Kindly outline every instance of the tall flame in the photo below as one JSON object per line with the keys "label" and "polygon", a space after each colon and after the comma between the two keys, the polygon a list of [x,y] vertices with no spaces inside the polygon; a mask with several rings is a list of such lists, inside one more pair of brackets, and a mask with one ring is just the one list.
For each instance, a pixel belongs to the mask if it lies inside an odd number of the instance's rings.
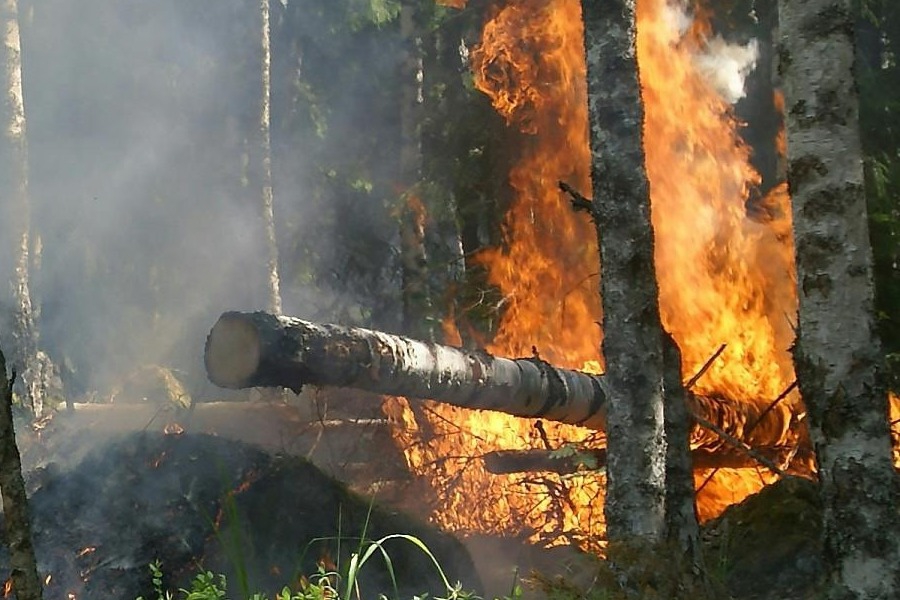
{"label": "tall flame", "polygon": [[[795,313],[788,196],[783,185],[765,199],[769,223],[747,220],[745,204],[759,177],[749,163],[749,150],[738,135],[739,126],[728,104],[704,77],[697,58],[707,52],[709,29],[703,21],[693,23],[665,0],[639,0],[637,45],[645,110],[644,136],[656,239],[656,258],[663,322],[682,348],[685,378],[692,376],[723,343],[728,347],[696,385],[695,391],[724,395],[736,401],[769,403],[794,379],[788,350],[793,334],[789,317]],[[490,351],[506,356],[526,356],[534,352],[560,366],[579,368],[601,364],[597,237],[587,216],[575,214],[556,184],[562,179],[588,196],[591,189],[582,19],[579,0],[511,0],[498,9],[485,25],[481,44],[471,53],[475,83],[522,138],[520,159],[509,175],[516,195],[504,222],[504,247],[484,252],[480,257],[504,298],[505,312]],[[520,449],[584,441],[599,442],[597,433],[558,424],[543,424],[493,413],[476,412],[430,404],[416,419],[408,409],[397,413],[408,424],[403,441],[411,467],[442,489],[434,517],[445,528],[550,536],[591,546],[602,537],[602,474],[581,475],[572,480],[546,474],[519,477],[487,475],[478,457],[493,449]],[[709,517],[764,485],[767,479],[752,472],[722,471],[705,487],[698,499],[701,515]],[[491,498],[491,502],[473,506],[470,498]]]}
{"label": "tall flame", "polygon": [[697,385],[697,391],[723,394],[734,399],[772,400],[793,381],[792,364],[787,350],[794,336],[789,318],[796,313],[788,200],[785,187],[779,188],[771,202],[782,216],[776,227],[747,219],[745,205],[751,187],[760,179],[749,163],[749,148],[741,141],[730,107],[716,92],[697,69],[694,57],[703,51],[704,38],[680,33],[676,24],[681,20],[664,0],[647,0],[638,3],[638,52],[645,111],[645,153],[651,189],[661,310],[664,324],[676,339],[683,354],[685,375],[696,372],[722,343],[728,347]]}

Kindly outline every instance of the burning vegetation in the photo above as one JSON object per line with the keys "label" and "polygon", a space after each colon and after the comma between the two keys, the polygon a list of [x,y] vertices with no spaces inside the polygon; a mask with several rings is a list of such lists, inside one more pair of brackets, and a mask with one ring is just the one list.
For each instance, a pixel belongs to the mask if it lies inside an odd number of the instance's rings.
{"label": "burning vegetation", "polygon": [[[794,336],[792,318],[796,310],[789,202],[784,185],[775,188],[765,201],[770,219],[749,219],[744,206],[760,182],[730,102],[709,75],[722,45],[702,14],[691,16],[663,0],[638,3],[638,56],[645,109],[644,140],[651,191],[662,319],[681,349],[685,381],[691,379],[715,355],[691,389],[696,393],[724,397],[736,405],[779,414],[782,430],[757,430],[751,442],[798,447],[803,442],[803,406],[794,388],[789,347]],[[470,56],[476,83],[509,125],[523,133],[518,159],[509,176],[515,197],[505,219],[503,245],[478,255],[504,300],[503,316],[489,351],[505,356],[537,356],[563,367],[601,371],[597,249],[593,228],[585,215],[575,213],[556,183],[563,180],[578,190],[590,190],[583,38],[580,4],[574,0],[501,4],[485,24],[481,40]],[[595,431],[553,423],[537,423],[494,413],[472,413],[445,405],[429,404],[419,424],[406,409],[398,432],[411,467],[450,493],[441,494],[434,516],[445,527],[467,531],[532,532],[533,538],[594,545],[603,539],[602,473],[582,472],[563,479],[547,473],[499,476],[488,474],[478,457],[500,450],[544,449],[564,453],[577,446],[602,447],[605,439]],[[774,479],[767,469],[697,469],[698,511],[707,520]],[[476,496],[498,498],[486,514],[467,511],[465,498]]]}

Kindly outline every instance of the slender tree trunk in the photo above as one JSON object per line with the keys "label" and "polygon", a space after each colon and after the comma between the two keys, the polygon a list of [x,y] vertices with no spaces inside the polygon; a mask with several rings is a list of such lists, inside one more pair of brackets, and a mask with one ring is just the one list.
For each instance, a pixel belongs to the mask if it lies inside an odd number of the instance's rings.
{"label": "slender tree trunk", "polygon": [[21,460],[15,437],[15,431],[12,412],[12,388],[14,376],[7,378],[7,369],[5,357],[0,349],[0,492],[2,496],[5,527],[5,541],[10,553],[11,573],[15,595],[18,600],[39,600],[42,596],[42,587],[38,574],[35,554],[31,536],[26,493],[21,468]]}
{"label": "slender tree trunk", "polygon": [[423,66],[422,37],[419,24],[420,3],[415,0],[402,0],[400,10],[400,34],[405,47],[405,54],[401,63],[401,104],[400,109],[401,143],[399,161],[400,196],[399,224],[401,249],[403,325],[405,333],[426,339],[434,339],[433,305],[428,274],[428,259],[426,247],[426,222],[428,218],[425,202],[421,195],[420,184],[422,173],[422,150],[421,127],[423,100]]}
{"label": "slender tree trunk", "polygon": [[698,456],[692,456],[689,441],[692,424],[692,419],[688,409],[686,394],[682,382],[681,354],[673,338],[667,334],[663,338],[665,404],[666,466],[666,516],[667,538],[685,551],[695,563],[701,560],[699,541],[699,526],[696,509],[693,472]]}
{"label": "slender tree trunk", "polygon": [[262,213],[267,251],[267,274],[269,310],[277,314],[282,313],[282,304],[278,263],[278,252],[274,211],[274,199],[272,174],[271,129],[271,49],[270,0],[260,0],[262,61],[261,66],[261,106],[259,126],[261,161]]}
{"label": "slender tree trunk", "polygon": [[603,309],[603,355],[606,359],[606,380],[609,391],[607,438],[608,465],[605,510],[609,541],[622,541],[637,537],[658,543],[665,534],[665,454],[662,332],[653,259],[653,235],[650,217],[649,187],[646,176],[642,140],[643,112],[638,75],[634,0],[613,0],[605,2],[582,1],[587,61],[589,115],[592,158],[593,212],[599,236]]}
{"label": "slender tree trunk", "polygon": [[6,256],[0,257],[2,268],[2,289],[0,307],[13,317],[11,329],[14,339],[13,360],[21,366],[25,402],[38,417],[43,410],[44,395],[43,372],[46,361],[40,356],[29,281],[30,263],[30,203],[28,195],[28,160],[21,59],[21,43],[16,0],[3,0],[0,11],[3,42],[0,51],[4,78],[2,83],[4,98],[1,108],[3,132],[0,150],[0,191],[3,201],[0,236],[13,241],[0,250]]}
{"label": "slender tree trunk", "polygon": [[788,152],[788,179],[793,201],[793,223],[796,249],[799,304],[799,333],[794,353],[800,390],[808,409],[810,434],[816,451],[824,510],[824,551],[828,574],[828,597],[835,599],[884,599],[900,597],[900,506],[897,477],[892,466],[886,395],[879,374],[880,350],[873,319],[873,282],[860,145],[857,94],[853,76],[854,50],[852,0],[780,0],[780,72],[785,93]]}

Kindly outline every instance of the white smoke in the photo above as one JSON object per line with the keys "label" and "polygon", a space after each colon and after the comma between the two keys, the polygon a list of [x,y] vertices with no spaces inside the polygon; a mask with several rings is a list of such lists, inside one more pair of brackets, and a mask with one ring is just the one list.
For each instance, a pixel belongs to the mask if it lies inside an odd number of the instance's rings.
{"label": "white smoke", "polygon": [[745,96],[745,80],[755,67],[759,56],[759,52],[757,40],[752,39],[745,45],[727,43],[721,36],[717,35],[707,42],[703,52],[696,55],[694,61],[697,68],[707,81],[721,96],[726,101],[733,104]]}
{"label": "white smoke", "polygon": [[[705,42],[703,49],[694,55],[694,65],[709,85],[727,102],[733,104],[746,95],[745,86],[746,77],[755,69],[759,54],[758,42],[754,38],[744,45],[726,42],[719,34]],[[680,2],[668,2],[664,10],[665,19],[672,31],[672,43],[678,43],[692,26],[694,18],[687,4]]]}

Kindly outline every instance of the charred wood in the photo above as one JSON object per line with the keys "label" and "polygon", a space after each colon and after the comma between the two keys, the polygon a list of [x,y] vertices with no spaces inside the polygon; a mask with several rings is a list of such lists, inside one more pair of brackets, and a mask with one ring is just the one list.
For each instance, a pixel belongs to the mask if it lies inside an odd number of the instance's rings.
{"label": "charred wood", "polygon": [[[605,448],[593,448],[567,452],[538,449],[520,450],[499,450],[486,453],[483,457],[486,470],[494,474],[509,474],[541,471],[567,475],[583,471],[601,470],[606,467],[607,457]],[[699,449],[691,453],[692,462],[695,469],[754,468],[760,464],[758,460],[745,452],[737,451],[712,451],[704,449]],[[765,455],[763,459],[774,464],[778,457]]]}

